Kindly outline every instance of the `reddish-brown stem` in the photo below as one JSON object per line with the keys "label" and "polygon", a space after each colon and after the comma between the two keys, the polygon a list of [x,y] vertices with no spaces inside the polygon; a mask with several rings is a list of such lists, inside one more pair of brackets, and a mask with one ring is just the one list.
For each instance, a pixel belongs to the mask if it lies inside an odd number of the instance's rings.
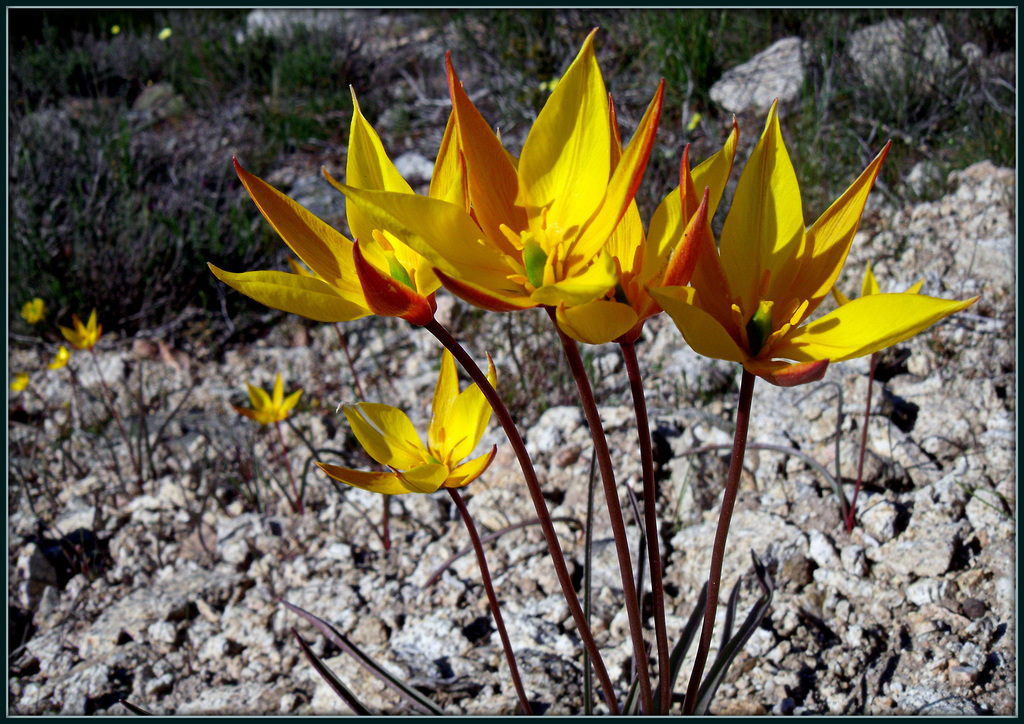
{"label": "reddish-brown stem", "polygon": [[483,583],[492,615],[501,640],[510,669],[512,680],[518,696],[521,707],[526,715],[532,715],[533,712],[524,690],[512,646],[506,630],[500,610],[498,600],[494,590],[482,543],[467,507],[459,492],[453,488],[446,488],[455,503],[465,524],[475,551]]}
{"label": "reddish-brown stem", "polygon": [[556,532],[534,468],[520,433],[506,406],[479,366],[451,334],[434,319],[423,327],[436,337],[452,354],[477,385],[488,401],[511,444],[519,462],[547,544],[556,575],[582,641],[590,657],[611,715],[617,715],[621,712],[607,670],[575,591]]}
{"label": "reddish-brown stem", "polygon": [[669,654],[665,613],[662,560],[661,562],[657,518],[652,443],[641,375],[634,342],[620,343],[633,398],[639,443],[643,485],[644,517],[651,579],[657,655],[659,671],[657,714],[667,714],[671,704],[671,692],[668,672]]}
{"label": "reddish-brown stem", "polygon": [[870,416],[873,382],[875,375],[878,356],[876,351],[871,357],[868,381],[866,406],[859,455],[856,482],[852,500],[847,513],[846,528],[847,533],[851,533],[854,526],[856,503],[862,483],[862,477]]}
{"label": "reddish-brown stem", "polygon": [[391,546],[390,532],[389,497],[386,495],[382,495],[383,501],[383,507],[381,523],[382,531],[382,540],[385,551],[389,551]]}
{"label": "reddish-brown stem", "polygon": [[688,715],[693,713],[701,680],[711,643],[716,616],[725,547],[742,472],[755,376],[744,368],[742,377],[731,460],[717,529],[713,545],[704,618],[693,669],[688,683],[683,713]]}
{"label": "reddish-brown stem", "polygon": [[339,324],[335,322],[334,327],[338,335],[341,348],[346,358],[348,366],[352,374],[356,392],[360,400],[366,400],[365,392],[362,387],[361,382],[348,346],[346,337],[342,331]]}
{"label": "reddish-brown stem", "polygon": [[278,439],[281,446],[283,459],[285,464],[293,496],[293,504],[296,511],[299,515],[304,515],[304,508],[302,500],[297,488],[293,473],[291,468],[286,446],[284,440],[279,421],[275,421],[275,428],[277,432]]}
{"label": "reddish-brown stem", "polygon": [[575,341],[564,333],[558,326],[554,308],[546,307],[547,311],[559,335],[565,355],[576,383],[581,403],[588,423],[601,476],[615,544],[637,670],[642,714],[650,714],[654,710],[648,657],[642,633],[642,621],[632,564],[632,556],[627,539],[609,450],[594,395]]}

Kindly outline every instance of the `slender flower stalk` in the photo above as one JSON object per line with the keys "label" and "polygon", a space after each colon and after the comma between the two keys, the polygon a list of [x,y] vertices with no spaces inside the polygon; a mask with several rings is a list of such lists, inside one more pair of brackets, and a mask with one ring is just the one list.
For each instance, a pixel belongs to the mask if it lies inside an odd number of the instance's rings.
{"label": "slender flower stalk", "polygon": [[518,459],[548,547],[556,575],[582,641],[589,655],[611,715],[618,715],[620,710],[609,675],[577,595],[534,468],[524,442],[510,413],[491,383],[473,359],[450,333],[435,319],[423,327],[436,337],[452,354],[477,385],[490,404]]}
{"label": "slender flower stalk", "polygon": [[465,503],[457,489],[453,488],[446,488],[460,513],[471,539],[477,558],[482,580],[492,615],[502,643],[515,689],[524,714],[532,716],[533,712],[524,690],[511,642],[507,633],[500,610],[499,603],[494,590],[483,547],[475,525]]}
{"label": "slender flower stalk", "polygon": [[656,713],[667,714],[671,704],[671,692],[668,672],[669,652],[665,612],[663,572],[658,533],[652,443],[641,375],[634,342],[622,342],[620,345],[630,384],[636,417],[643,482],[644,520],[651,577],[657,658],[659,670],[658,693]]}
{"label": "slender flower stalk", "polygon": [[684,714],[692,714],[711,643],[717,610],[725,547],[741,476],[746,444],[755,374],[745,368],[742,376],[733,447],[718,525],[713,545],[704,618],[693,669],[689,680],[684,705]]}
{"label": "slender flower stalk", "polygon": [[302,497],[298,490],[290,462],[286,445],[281,430],[280,421],[275,420],[275,427],[282,452],[282,457],[287,471],[294,502],[295,511],[300,515],[304,515],[304,506],[302,501]]}
{"label": "slender flower stalk", "polygon": [[865,456],[869,423],[870,419],[872,392],[878,358],[878,352],[872,354],[870,361],[870,367],[868,379],[867,395],[864,419],[859,454],[856,482],[853,496],[849,506],[845,523],[847,533],[851,533],[854,528],[856,504],[858,496],[862,483],[863,468]]}
{"label": "slender flower stalk", "polygon": [[642,634],[642,622],[629,549],[608,446],[594,396],[576,342],[558,327],[556,310],[549,306],[547,310],[560,337],[565,355],[577,385],[582,406],[589,426],[600,471],[616,549],[637,669],[642,713],[652,713],[653,707],[649,662]]}

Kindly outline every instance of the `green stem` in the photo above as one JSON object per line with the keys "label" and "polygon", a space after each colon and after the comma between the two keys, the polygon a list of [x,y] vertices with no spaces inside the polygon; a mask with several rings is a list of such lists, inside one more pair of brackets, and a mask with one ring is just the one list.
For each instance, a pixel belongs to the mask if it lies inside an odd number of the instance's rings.
{"label": "green stem", "polygon": [[509,665],[511,675],[523,712],[527,715],[533,715],[532,709],[523,687],[513,649],[504,624],[499,605],[493,586],[481,540],[465,503],[457,489],[451,488],[446,488],[459,511],[469,534],[475,551],[483,583],[493,618],[503,645],[505,655]]}
{"label": "green stem", "polygon": [[868,383],[866,406],[859,455],[856,483],[851,503],[847,512],[846,525],[847,534],[853,531],[857,498],[861,487],[870,416],[873,382],[875,375],[878,358],[878,352],[871,355]]}
{"label": "green stem", "polygon": [[699,642],[693,669],[688,683],[683,713],[688,715],[693,713],[702,676],[713,635],[726,542],[737,495],[743,465],[755,375],[743,369],[732,455],[720,515],[713,546],[707,592],[706,608]]}
{"label": "green stem", "polygon": [[590,656],[610,713],[617,716],[620,712],[610,678],[579,601],[566,565],[565,559],[533,465],[518,429],[508,410],[487,377],[472,358],[452,335],[434,319],[423,327],[436,337],[452,354],[477,385],[488,401],[511,444],[522,469],[549,551],[556,575],[582,641]]}
{"label": "green stem", "polygon": [[636,416],[643,484],[644,515],[651,580],[658,666],[659,670],[657,713],[667,714],[671,705],[671,693],[668,672],[669,652],[666,623],[662,563],[660,553],[652,443],[641,375],[634,342],[620,344],[630,384]]}
{"label": "green stem", "polygon": [[558,326],[554,307],[545,307],[560,337],[565,355],[576,383],[580,398],[590,430],[601,476],[614,539],[637,669],[642,714],[650,714],[653,710],[653,702],[648,658],[642,632],[642,624],[630,553],[609,450],[594,396],[578,347],[573,339],[566,335]]}

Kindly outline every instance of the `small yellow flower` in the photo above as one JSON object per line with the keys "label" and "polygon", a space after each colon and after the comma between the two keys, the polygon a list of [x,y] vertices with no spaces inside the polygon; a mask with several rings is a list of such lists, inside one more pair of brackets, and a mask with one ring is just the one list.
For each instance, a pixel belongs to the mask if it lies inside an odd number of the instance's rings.
{"label": "small yellow flower", "polygon": [[165,27],[159,32],[158,37],[159,41],[164,41],[168,39],[172,35],[172,31],[170,27]]}
{"label": "small yellow flower", "polygon": [[76,348],[84,350],[92,349],[98,341],[102,332],[102,325],[97,324],[96,311],[97,310],[93,309],[88,320],[88,323],[83,325],[77,316],[73,314],[72,319],[74,326],[74,330],[68,328],[63,326],[59,327],[62,333],[69,343]]}
{"label": "small yellow flower", "polygon": [[[365,403],[344,406],[344,412],[359,442],[374,460],[390,468],[392,472],[365,472],[317,462],[330,477],[355,487],[382,494],[433,493],[441,487],[455,488],[464,486],[481,476],[496,455],[496,446],[482,456],[463,462],[478,444],[490,419],[491,408],[475,383],[459,393],[454,357],[445,349],[432,406],[432,414],[428,430],[428,443],[425,447],[405,412],[383,404]],[[495,368],[489,358],[488,381],[496,385]]]}
{"label": "small yellow flower", "polygon": [[41,321],[45,318],[47,310],[45,303],[42,299],[37,297],[25,303],[22,308],[21,313],[22,317],[30,324],[35,324]]}
{"label": "small yellow flower", "polygon": [[11,390],[15,392],[20,392],[27,388],[29,381],[29,374],[25,372],[20,372],[16,374],[15,379],[10,386]]}
{"label": "small yellow flower", "polygon": [[66,346],[60,345],[54,359],[48,364],[48,368],[52,370],[57,370],[66,366],[70,358],[70,354]]}
{"label": "small yellow flower", "polygon": [[121,29],[119,25],[113,25],[110,30],[111,34],[114,35],[118,35],[121,31]]}
{"label": "small yellow flower", "polygon": [[303,390],[299,389],[285,398],[283,392],[283,383],[280,373],[276,377],[272,396],[262,389],[247,383],[248,393],[253,409],[242,408],[237,406],[233,406],[238,413],[250,418],[264,425],[278,422],[287,418],[291,409],[296,405]]}

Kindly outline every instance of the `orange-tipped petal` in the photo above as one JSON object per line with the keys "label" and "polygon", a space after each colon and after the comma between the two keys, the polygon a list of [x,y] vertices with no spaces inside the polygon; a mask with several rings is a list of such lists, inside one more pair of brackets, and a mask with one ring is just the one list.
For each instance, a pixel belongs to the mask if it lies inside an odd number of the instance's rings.
{"label": "orange-tipped petal", "polygon": [[700,250],[709,246],[707,236],[708,228],[709,190],[706,188],[702,201],[696,212],[688,224],[682,240],[673,253],[666,268],[662,282],[662,286],[684,286],[689,282],[697,263]]}
{"label": "orange-tipped petal", "polygon": [[353,258],[357,274],[370,309],[377,315],[400,317],[418,326],[424,326],[432,320],[436,306],[432,298],[420,295],[412,288],[388,275],[384,274],[366,260],[357,241],[353,247]]}
{"label": "orange-tipped petal", "polygon": [[463,463],[455,468],[450,474],[444,484],[444,487],[455,488],[462,487],[477,479],[489,466],[495,458],[497,447],[493,446],[489,452],[481,456]]}
{"label": "orange-tipped petal", "polygon": [[489,311],[500,312],[510,312],[534,307],[538,304],[522,294],[513,292],[507,295],[500,295],[489,289],[467,282],[462,281],[446,274],[435,267],[434,271],[440,280],[443,286],[455,295],[473,305]]}
{"label": "orange-tipped petal", "polygon": [[782,387],[791,387],[821,380],[825,375],[829,363],[828,359],[799,363],[793,363],[778,361],[766,361],[752,360],[745,363],[743,367],[753,374],[764,379],[774,385]]}
{"label": "orange-tipped petal", "polygon": [[329,476],[334,479],[354,487],[376,493],[388,495],[396,495],[414,492],[401,479],[395,472],[370,472],[355,470],[325,463],[317,462],[318,467]]}
{"label": "orange-tipped petal", "polygon": [[237,159],[233,159],[236,172],[258,208],[274,229],[303,262],[328,283],[338,287],[343,293],[354,290],[355,280],[350,258],[352,242],[290,198],[241,167]]}
{"label": "orange-tipped petal", "polygon": [[459,138],[465,163],[469,192],[473,202],[476,218],[489,238],[493,239],[506,253],[513,254],[514,250],[501,233],[500,226],[504,224],[515,230],[526,229],[526,215],[524,209],[515,204],[519,183],[516,170],[500,141],[466,94],[454,70],[450,51],[445,55],[448,85],[458,126]]}

